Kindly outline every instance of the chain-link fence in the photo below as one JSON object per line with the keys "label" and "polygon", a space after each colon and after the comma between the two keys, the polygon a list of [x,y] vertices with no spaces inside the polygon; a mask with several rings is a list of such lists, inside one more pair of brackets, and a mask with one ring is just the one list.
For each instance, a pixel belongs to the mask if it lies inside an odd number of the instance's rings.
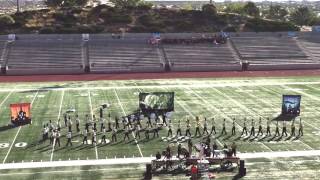
{"label": "chain-link fence", "polygon": [[42,9],[46,7],[44,1],[45,0],[0,0],[0,14],[7,14],[16,12],[19,7],[20,12],[21,11],[32,10],[38,9]]}

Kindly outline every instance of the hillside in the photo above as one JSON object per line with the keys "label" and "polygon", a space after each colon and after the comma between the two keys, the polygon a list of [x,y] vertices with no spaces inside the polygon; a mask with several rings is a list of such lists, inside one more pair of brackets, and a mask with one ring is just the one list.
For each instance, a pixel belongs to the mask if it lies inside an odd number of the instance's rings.
{"label": "hillside", "polygon": [[174,32],[216,32],[221,30],[234,32],[235,31],[284,31],[299,30],[297,26],[287,22],[274,21],[235,14],[224,13],[210,14],[206,11],[194,10],[155,9],[147,5],[141,5],[133,9],[123,9],[112,7],[105,5],[101,5],[96,7],[76,8],[78,7],[69,8],[47,9],[32,11],[27,11],[10,15],[13,19],[12,22],[6,24],[0,22],[1,29],[0,34],[15,33],[95,33],[118,32],[121,30],[138,33],[145,32],[161,32],[165,33]]}

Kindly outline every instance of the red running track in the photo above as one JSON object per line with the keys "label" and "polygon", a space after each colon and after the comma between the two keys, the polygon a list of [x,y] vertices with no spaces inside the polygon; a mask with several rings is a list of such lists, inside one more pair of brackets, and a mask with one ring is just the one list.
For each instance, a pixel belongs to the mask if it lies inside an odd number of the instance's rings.
{"label": "red running track", "polygon": [[0,76],[0,82],[45,82],[68,81],[86,81],[109,80],[128,80],[151,79],[162,79],[185,78],[214,78],[237,77],[274,77],[297,76],[320,76],[320,68],[315,70],[288,70],[266,71],[234,71],[212,72],[175,72],[153,73],[133,73],[111,74],[89,74],[67,75],[37,75],[15,76]]}

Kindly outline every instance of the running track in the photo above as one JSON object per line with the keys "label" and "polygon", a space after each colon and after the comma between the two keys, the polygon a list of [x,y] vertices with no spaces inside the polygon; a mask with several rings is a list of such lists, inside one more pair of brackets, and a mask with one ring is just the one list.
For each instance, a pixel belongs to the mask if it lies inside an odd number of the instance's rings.
{"label": "running track", "polygon": [[214,78],[237,77],[275,77],[298,76],[320,76],[320,68],[315,70],[286,70],[264,71],[234,71],[212,72],[174,72],[152,73],[132,73],[110,74],[87,74],[65,75],[37,75],[15,76],[0,76],[0,82],[43,82],[66,81],[85,81],[108,80],[128,80],[151,79],[162,79],[185,78]]}

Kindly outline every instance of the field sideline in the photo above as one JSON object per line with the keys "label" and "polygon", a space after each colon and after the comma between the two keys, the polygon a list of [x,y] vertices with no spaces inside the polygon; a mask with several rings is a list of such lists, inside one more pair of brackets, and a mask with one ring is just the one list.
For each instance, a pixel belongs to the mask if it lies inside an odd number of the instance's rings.
{"label": "field sideline", "polygon": [[[138,92],[165,91],[175,91],[175,112],[172,121],[174,130],[176,128],[178,119],[182,119],[182,128],[184,133],[185,125],[184,120],[187,115],[193,122],[195,116],[215,118],[218,134],[221,130],[222,119],[226,118],[228,135],[224,136],[211,136],[213,142],[214,138],[220,147],[224,143],[230,144],[235,141],[241,153],[296,151],[305,151],[320,150],[320,122],[319,118],[320,112],[320,81],[318,77],[302,77],[256,78],[250,78],[187,79],[152,80],[87,81],[34,83],[1,83],[0,92],[0,162],[9,163],[51,161],[86,160],[118,158],[147,157],[153,156],[158,151],[164,150],[169,143],[162,140],[167,134],[167,129],[163,128],[160,132],[160,138],[151,138],[148,142],[141,132],[141,139],[134,140],[132,135],[130,141],[104,145],[81,145],[82,137],[73,126],[73,147],[65,147],[66,139],[66,128],[62,129],[61,147],[53,147],[46,143],[37,143],[41,137],[42,125],[51,120],[55,121],[59,118],[63,119],[62,115],[68,108],[75,108],[83,122],[85,114],[98,116],[98,107],[104,103],[112,104],[105,116],[110,112],[112,118],[129,114],[138,108]],[[266,127],[266,117],[272,119],[277,117],[281,110],[282,94],[302,94],[301,113],[301,118],[304,125],[304,136],[297,138],[284,138],[260,137],[254,138],[240,137],[244,116],[248,119],[247,123],[249,128],[252,117],[257,123],[260,116],[263,120],[263,126]],[[32,102],[32,111],[33,125],[10,129],[3,128],[9,123],[9,104],[19,102]],[[319,156],[314,156],[312,161],[308,161],[309,157],[300,158],[299,162],[309,169],[308,162],[319,162]],[[236,118],[236,136],[231,136],[232,118]],[[278,162],[272,158],[264,158],[264,162]],[[192,139],[196,143],[202,139],[198,137]],[[1,170],[0,174],[5,174],[11,170]],[[290,132],[291,122],[287,122],[287,128]],[[117,140],[122,140],[123,136],[120,132]],[[308,171],[311,178],[316,171]],[[275,122],[271,127],[274,134]],[[248,169],[249,177],[255,173],[250,174],[250,169]],[[108,132],[107,139],[112,138]],[[295,121],[296,129],[299,121]],[[296,161],[291,159],[288,163]],[[170,144],[177,147],[176,143]],[[193,134],[195,128],[191,128]],[[208,126],[211,128],[211,121]]]}

